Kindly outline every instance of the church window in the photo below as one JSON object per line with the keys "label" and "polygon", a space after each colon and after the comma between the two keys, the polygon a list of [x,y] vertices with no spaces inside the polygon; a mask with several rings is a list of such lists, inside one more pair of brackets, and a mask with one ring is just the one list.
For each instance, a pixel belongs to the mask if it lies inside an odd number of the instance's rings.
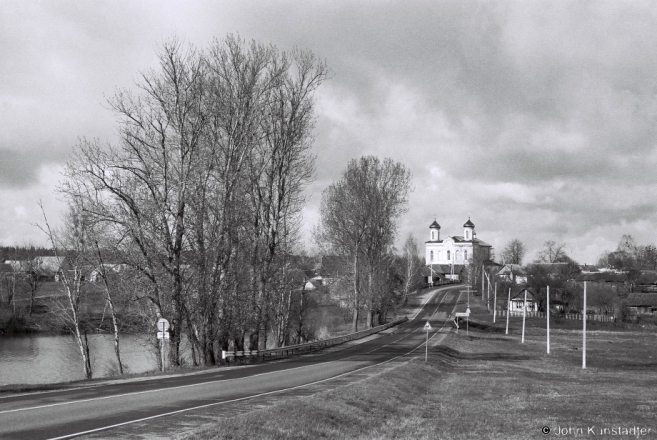
{"label": "church window", "polygon": [[450,252],[448,249],[447,254],[447,260],[450,260]]}
{"label": "church window", "polygon": [[430,261],[433,261],[434,259],[434,251],[430,251]]}
{"label": "church window", "polygon": [[466,250],[464,250],[464,260],[467,260],[468,258],[468,251]]}
{"label": "church window", "polygon": [[460,257],[460,251],[456,250],[458,251],[455,251],[455,260],[458,261]]}
{"label": "church window", "polygon": [[435,240],[435,233],[433,230],[431,233],[431,239],[434,240]]}

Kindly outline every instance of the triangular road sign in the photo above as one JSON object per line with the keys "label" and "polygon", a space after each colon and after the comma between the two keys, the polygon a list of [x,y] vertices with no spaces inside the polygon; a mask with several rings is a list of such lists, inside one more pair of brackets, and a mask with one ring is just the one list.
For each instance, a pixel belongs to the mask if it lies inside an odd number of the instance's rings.
{"label": "triangular road sign", "polygon": [[425,331],[430,331],[432,328],[429,322],[427,321],[423,329]]}

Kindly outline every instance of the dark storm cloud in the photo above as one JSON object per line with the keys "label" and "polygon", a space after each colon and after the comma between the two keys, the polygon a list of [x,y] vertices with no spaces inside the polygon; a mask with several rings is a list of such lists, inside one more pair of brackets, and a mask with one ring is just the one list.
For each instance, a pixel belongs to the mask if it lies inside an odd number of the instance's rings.
{"label": "dark storm cloud", "polygon": [[[177,3],[140,1],[91,4],[80,2],[14,2],[0,11],[0,121],[0,189],[33,185],[41,170],[50,167],[49,181],[57,165],[63,163],[79,136],[113,139],[115,120],[103,104],[116,87],[131,87],[140,70],[156,66],[156,45],[174,33],[201,47],[231,32],[288,50],[295,46],[309,49],[327,61],[333,75],[317,95],[317,180],[308,188],[307,224],[316,221],[321,191],[339,176],[349,160],[369,153],[401,161],[413,171],[415,188],[408,216],[402,220],[402,236],[410,232],[420,236],[435,215],[456,234],[470,212],[484,239],[501,249],[510,238],[523,238],[532,251],[548,238],[567,243],[574,256],[589,261],[624,233],[636,232],[638,240],[651,240],[657,223],[655,212],[657,132],[657,6],[650,2],[513,2],[426,1],[418,2],[202,2]],[[28,218],[34,214],[19,204],[30,195],[14,190],[16,215]],[[55,183],[40,182],[42,192]]]}
{"label": "dark storm cloud", "polygon": [[38,150],[24,151],[9,150],[0,148],[0,189],[7,189],[25,187],[32,185],[37,182],[39,169],[45,164],[57,163],[57,158],[47,152]]}

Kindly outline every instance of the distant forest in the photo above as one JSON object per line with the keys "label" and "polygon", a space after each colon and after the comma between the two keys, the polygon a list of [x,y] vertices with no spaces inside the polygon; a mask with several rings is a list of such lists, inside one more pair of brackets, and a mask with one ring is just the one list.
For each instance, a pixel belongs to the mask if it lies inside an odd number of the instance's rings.
{"label": "distant forest", "polygon": [[3,263],[7,260],[30,260],[38,256],[54,256],[56,252],[52,249],[40,247],[28,246],[15,247],[11,246],[0,246],[0,263]]}

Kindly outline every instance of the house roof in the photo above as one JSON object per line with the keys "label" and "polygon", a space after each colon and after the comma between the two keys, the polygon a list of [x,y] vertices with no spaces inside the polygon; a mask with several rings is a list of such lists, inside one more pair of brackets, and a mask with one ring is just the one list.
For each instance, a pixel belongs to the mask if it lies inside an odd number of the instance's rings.
{"label": "house roof", "polygon": [[430,228],[440,229],[441,228],[439,224],[438,224],[436,220],[434,220],[432,224],[431,223]]}
{"label": "house roof", "polygon": [[581,264],[580,267],[581,271],[584,272],[598,272],[599,270],[599,268],[597,266],[593,265]]}
{"label": "house roof", "polygon": [[5,263],[0,263],[0,273],[9,273],[14,272],[14,271],[13,267],[9,264]]}
{"label": "house roof", "polygon": [[33,259],[37,267],[37,271],[47,274],[53,274],[61,269],[65,259],[64,257],[50,256],[40,256]]}
{"label": "house roof", "polygon": [[530,289],[522,289],[520,291],[511,297],[511,301],[518,300],[524,301],[524,294],[525,290],[527,291],[527,301],[532,300],[532,302],[535,298],[535,293]]}
{"label": "house roof", "polygon": [[636,281],[638,285],[639,284],[646,285],[653,284],[657,284],[657,271],[651,270],[642,270]]}
{"label": "house roof", "polygon": [[626,300],[626,304],[629,306],[648,306],[657,307],[657,294],[653,293],[631,293]]}
{"label": "house roof", "polygon": [[474,228],[475,226],[471,221],[469,217],[468,218],[468,219],[464,225],[463,224],[464,229],[466,227]]}
{"label": "house roof", "polygon": [[525,271],[522,265],[514,264],[505,264],[500,271],[496,274],[501,275],[513,274],[520,275],[524,275]]}
{"label": "house roof", "polygon": [[28,271],[32,264],[30,260],[5,260],[4,264],[9,264],[15,272],[23,272]]}
{"label": "house roof", "polygon": [[591,282],[613,282],[618,283],[627,281],[627,275],[623,273],[605,272],[592,272],[588,273],[584,273],[579,275],[575,278],[575,281],[582,282],[586,281]]}

